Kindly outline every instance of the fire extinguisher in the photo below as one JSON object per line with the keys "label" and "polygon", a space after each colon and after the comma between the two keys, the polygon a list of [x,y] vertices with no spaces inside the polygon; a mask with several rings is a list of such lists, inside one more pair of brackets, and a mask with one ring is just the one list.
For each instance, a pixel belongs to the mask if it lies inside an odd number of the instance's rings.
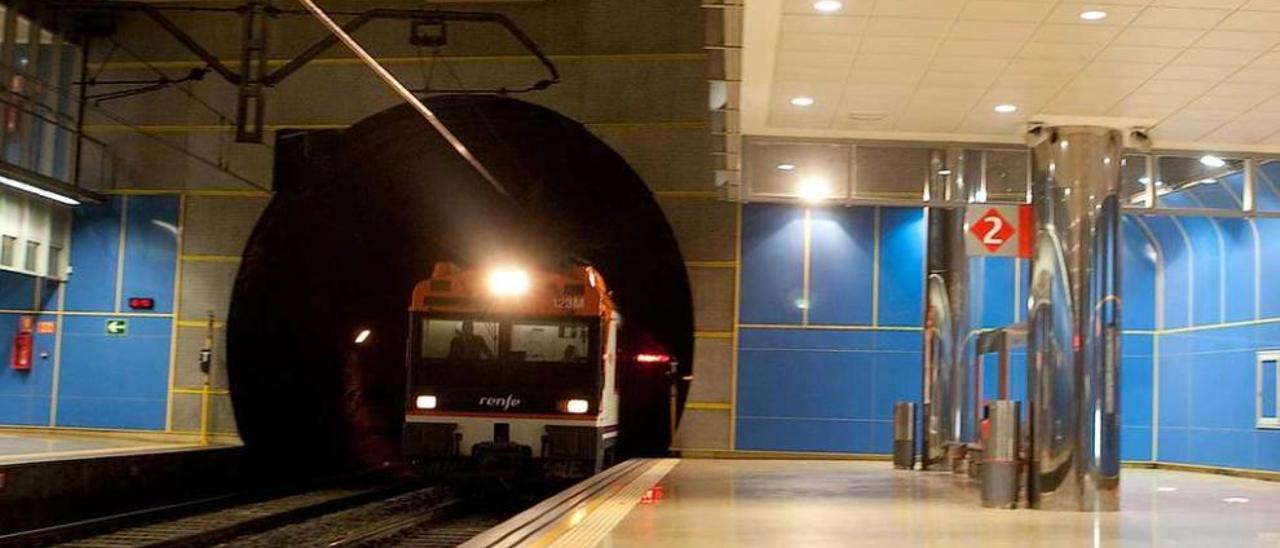
{"label": "fire extinguisher", "polygon": [[11,359],[10,364],[12,369],[22,371],[30,370],[32,366],[34,343],[31,322],[24,318],[21,324],[18,332],[14,337],[11,350]]}

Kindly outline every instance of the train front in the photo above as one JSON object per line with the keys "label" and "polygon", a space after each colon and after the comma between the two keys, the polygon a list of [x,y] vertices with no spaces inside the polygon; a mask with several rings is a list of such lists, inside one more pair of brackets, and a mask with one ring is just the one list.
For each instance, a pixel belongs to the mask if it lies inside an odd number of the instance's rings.
{"label": "train front", "polygon": [[618,393],[615,381],[618,319],[603,279],[590,267],[576,266],[560,271],[531,271],[515,268],[462,269],[450,263],[437,264],[431,278],[416,284],[410,308],[411,337],[408,345],[406,411],[402,446],[405,455],[419,462],[469,464],[488,474],[536,475],[549,478],[585,477],[613,463],[618,432]]}

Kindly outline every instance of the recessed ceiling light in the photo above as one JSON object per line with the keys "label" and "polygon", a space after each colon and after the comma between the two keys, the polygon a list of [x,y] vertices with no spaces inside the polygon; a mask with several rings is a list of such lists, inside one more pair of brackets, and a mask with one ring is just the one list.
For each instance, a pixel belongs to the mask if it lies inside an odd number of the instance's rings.
{"label": "recessed ceiling light", "polygon": [[780,163],[775,166],[777,170],[786,172],[790,172],[796,170],[796,165],[791,163]]}
{"label": "recessed ceiling light", "polygon": [[828,195],[828,186],[826,181],[817,177],[806,179],[800,183],[797,189],[797,196],[803,201],[810,204],[817,204],[824,200]]}
{"label": "recessed ceiling light", "polygon": [[938,176],[948,176],[952,174],[952,171],[948,169],[941,169],[936,172]]}
{"label": "recessed ceiling light", "polygon": [[815,101],[812,97],[802,96],[798,96],[790,99],[790,104],[795,107],[806,108],[814,105]]}
{"label": "recessed ceiling light", "polygon": [[826,13],[830,13],[840,11],[843,7],[843,2],[836,0],[819,0],[813,3],[813,8],[818,11]]}
{"label": "recessed ceiling light", "polygon": [[1012,104],[1001,104],[995,106],[993,110],[998,113],[1006,114],[1015,112],[1017,110],[1017,106]]}
{"label": "recessed ceiling light", "polygon": [[1159,492],[1173,492],[1177,491],[1177,487],[1163,486],[1159,486],[1161,487],[1157,487],[1156,491]]}
{"label": "recessed ceiling light", "polygon": [[1224,502],[1236,504],[1247,503],[1251,501],[1247,498],[1241,497],[1228,497],[1223,499]]}
{"label": "recessed ceiling light", "polygon": [[1104,19],[1108,16],[1107,12],[1099,10],[1087,10],[1079,13],[1079,18],[1086,21],[1096,21]]}
{"label": "recessed ceiling light", "polygon": [[1203,165],[1216,168],[1226,166],[1226,161],[1219,157],[1214,155],[1204,155],[1199,160]]}
{"label": "recessed ceiling light", "polygon": [[1212,178],[1207,178],[1199,180],[1195,183],[1200,184],[1213,184],[1218,182],[1218,179]]}

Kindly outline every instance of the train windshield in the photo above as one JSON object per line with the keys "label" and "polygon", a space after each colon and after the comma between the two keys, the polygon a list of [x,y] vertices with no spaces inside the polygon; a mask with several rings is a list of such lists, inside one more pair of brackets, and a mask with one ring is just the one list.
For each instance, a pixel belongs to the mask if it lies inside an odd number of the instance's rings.
{"label": "train windshield", "polygon": [[423,319],[420,357],[428,359],[445,359],[457,361],[494,361],[498,358],[500,327],[498,322],[484,321],[439,319]]}
{"label": "train windshield", "polygon": [[516,363],[527,362],[545,362],[584,363],[588,361],[589,330],[586,324],[575,322],[517,322],[512,325],[511,339],[509,355],[511,361]]}

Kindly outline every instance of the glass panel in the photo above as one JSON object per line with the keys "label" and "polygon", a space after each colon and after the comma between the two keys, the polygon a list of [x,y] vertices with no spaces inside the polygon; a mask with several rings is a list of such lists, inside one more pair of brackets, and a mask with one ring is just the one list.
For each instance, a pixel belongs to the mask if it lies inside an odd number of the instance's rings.
{"label": "glass panel", "polygon": [[922,200],[930,166],[930,148],[893,148],[858,146],[856,150],[854,193],[858,198],[883,198],[917,200]]}
{"label": "glass panel", "polygon": [[980,194],[977,201],[992,202],[1006,202],[1023,203],[1028,201],[1030,158],[1027,151],[1006,151],[990,150],[983,153],[985,200]]}
{"label": "glass panel", "polygon": [[495,359],[499,340],[499,322],[463,320],[425,319],[421,322],[423,331],[421,357],[431,359],[440,359],[482,361],[491,361]]}
{"label": "glass panel", "polygon": [[756,142],[749,144],[748,159],[749,195],[753,197],[774,197],[797,198],[807,194],[827,199],[847,199],[850,167],[850,149],[848,145],[825,143],[801,143]]}
{"label": "glass panel", "polygon": [[26,253],[24,259],[24,269],[33,272],[37,270],[40,243],[29,240],[26,244]]}
{"label": "glass panel", "polygon": [[1121,194],[1123,205],[1139,205],[1144,206],[1148,204],[1147,197],[1147,189],[1150,183],[1149,177],[1146,171],[1146,156],[1136,155],[1122,157],[1121,180]]}
{"label": "glass panel", "polygon": [[0,265],[12,268],[15,264],[16,246],[16,237],[6,235],[0,238]]}
{"label": "glass panel", "polygon": [[[75,100],[79,88],[71,85],[77,78],[80,70],[81,54],[80,48],[65,41],[61,50],[62,54],[59,65],[60,69],[59,81],[63,83],[61,92],[57,94],[57,112],[62,124],[68,127],[74,127],[78,111],[78,104]],[[58,130],[54,140],[54,154],[55,158],[52,176],[70,183],[73,171],[75,136],[70,130]]]}
{"label": "glass panel", "polygon": [[46,266],[47,276],[53,278],[59,278],[61,274],[60,269],[62,250],[59,246],[50,246],[48,256],[48,261]]}
{"label": "glass panel", "polygon": [[57,77],[61,71],[57,69],[59,49],[59,40],[49,31],[41,29],[37,59],[37,78],[33,87],[33,109],[36,116],[32,134],[31,153],[32,159],[30,167],[45,175],[53,175],[54,139],[57,129],[53,122],[57,121],[55,107],[57,103]]}
{"label": "glass panel", "polygon": [[22,107],[30,96],[30,83],[28,74],[32,68],[32,23],[26,18],[19,15],[16,20],[11,63],[15,72],[8,77],[8,90],[15,96],[10,104],[5,105],[4,125],[5,135],[5,147],[4,156],[6,161],[12,164],[25,166],[26,137],[31,121],[29,114],[25,112]]}
{"label": "glass panel", "polygon": [[1230,187],[1229,182],[1242,180],[1243,161],[1235,159],[1220,159],[1213,161],[1216,157],[1174,157],[1166,156],[1158,158],[1157,203],[1158,207],[1177,208],[1195,208],[1237,210],[1241,208],[1241,197]]}
{"label": "glass panel", "polygon": [[516,323],[512,329],[510,356],[511,362],[562,362],[583,363],[587,361],[589,333],[588,327],[580,323],[561,323]]}
{"label": "glass panel", "polygon": [[1261,418],[1268,418],[1272,419],[1277,418],[1277,362],[1273,360],[1262,361],[1262,378],[1260,379],[1262,396],[1262,401]]}

